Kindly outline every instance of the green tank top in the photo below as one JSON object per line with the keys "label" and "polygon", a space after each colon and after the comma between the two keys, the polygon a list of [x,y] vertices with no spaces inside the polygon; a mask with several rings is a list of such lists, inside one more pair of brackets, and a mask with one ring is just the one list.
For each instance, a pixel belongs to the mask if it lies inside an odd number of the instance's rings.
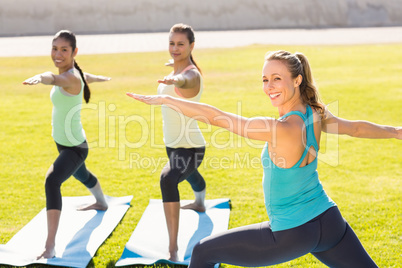
{"label": "green tank top", "polygon": [[[56,143],[64,146],[71,147],[82,144],[86,139],[84,130],[81,123],[81,112],[84,83],[80,76],[81,84],[81,92],[77,95],[73,95],[65,91],[62,87],[56,86],[53,87],[50,93],[50,97],[53,104],[52,119],[52,136]],[[69,72],[74,72],[74,69],[70,69]]]}
{"label": "green tank top", "polygon": [[305,149],[299,161],[292,168],[280,168],[273,163],[268,152],[268,143],[266,143],[261,156],[263,167],[263,187],[265,203],[271,226],[272,231],[279,231],[293,228],[301,225],[316,217],[331,207],[337,206],[329,197],[324,190],[319,180],[317,169],[317,156],[313,162],[303,167],[299,166],[307,154],[310,147],[314,148],[318,154],[318,145],[314,135],[313,114],[311,107],[307,105],[306,114],[297,111],[293,111],[284,115],[279,119],[282,119],[294,114],[300,116],[304,121],[306,128],[306,144]]}

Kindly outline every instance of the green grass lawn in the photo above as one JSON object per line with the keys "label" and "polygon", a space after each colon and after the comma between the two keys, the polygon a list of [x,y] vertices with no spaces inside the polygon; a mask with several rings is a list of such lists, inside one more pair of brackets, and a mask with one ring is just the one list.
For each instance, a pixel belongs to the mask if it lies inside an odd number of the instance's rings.
{"label": "green grass lawn", "polygon": [[[86,164],[97,175],[106,194],[112,196],[134,195],[131,206],[121,222],[97,252],[89,267],[113,267],[151,198],[160,200],[159,174],[166,157],[162,139],[160,108],[147,106],[124,96],[127,91],[148,94],[156,93],[157,81],[171,71],[163,65],[169,57],[168,52],[100,55],[79,55],[76,59],[84,71],[113,77],[111,82],[92,84],[92,102],[83,106],[82,119],[91,148]],[[388,125],[402,125],[402,44],[392,45],[333,46],[253,46],[229,49],[196,49],[193,56],[204,72],[204,90],[202,101],[228,111],[246,116],[277,116],[277,112],[262,91],[261,72],[265,52],[280,49],[303,52],[309,59],[323,100],[333,112],[344,118],[365,120]],[[50,85],[22,86],[22,81],[31,76],[46,71],[56,71],[49,56],[43,57],[26,57],[0,58],[0,206],[0,243],[5,244],[45,206],[44,178],[47,170],[57,156],[57,151],[51,136],[51,103],[49,97]],[[370,140],[324,134],[319,165],[320,178],[327,192],[337,204],[369,253],[380,267],[400,267],[402,242],[402,182],[402,142],[397,140]],[[208,145],[204,161],[200,169],[207,182],[207,199],[230,198],[232,205],[229,228],[241,226],[268,220],[265,210],[261,184],[262,170],[259,164],[262,143],[244,139],[227,132],[201,124]],[[77,196],[90,194],[76,179],[69,179],[62,187],[63,196]],[[274,267],[326,267],[310,255]],[[185,182],[180,184],[181,199],[193,199],[190,186]]]}

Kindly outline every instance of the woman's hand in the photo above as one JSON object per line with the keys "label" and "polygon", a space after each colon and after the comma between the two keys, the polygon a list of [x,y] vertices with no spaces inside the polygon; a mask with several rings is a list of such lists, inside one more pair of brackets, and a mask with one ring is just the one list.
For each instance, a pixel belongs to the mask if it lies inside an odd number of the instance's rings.
{"label": "woman's hand", "polygon": [[25,85],[35,85],[41,83],[48,85],[54,84],[55,80],[55,77],[53,73],[51,72],[43,72],[45,73],[38,74],[30,78],[26,79],[23,83]]}
{"label": "woman's hand", "polygon": [[142,102],[146,104],[153,105],[162,105],[165,98],[164,96],[158,95],[147,95],[149,96],[132,93],[126,93],[126,95],[133,98],[138,101]]}
{"label": "woman's hand", "polygon": [[112,78],[100,75],[95,75],[88,73],[84,73],[85,81],[86,79],[87,83],[100,82],[110,81],[111,79]]}
{"label": "woman's hand", "polygon": [[161,83],[169,85],[176,84],[177,84],[179,80],[177,76],[166,76],[162,79],[157,80],[158,83]]}
{"label": "woman's hand", "polygon": [[396,128],[397,134],[396,139],[402,140],[402,127],[398,127]]}
{"label": "woman's hand", "polygon": [[109,81],[112,79],[109,77],[104,76],[100,75],[98,75],[96,76],[97,80],[96,82],[100,82]]}
{"label": "woman's hand", "polygon": [[174,65],[174,60],[173,59],[169,59],[167,63],[165,63],[165,66],[169,67],[173,67]]}
{"label": "woman's hand", "polygon": [[21,84],[28,85],[35,85],[41,83],[42,79],[41,75],[39,74],[34,76],[30,78],[29,78],[22,82],[24,83]]}

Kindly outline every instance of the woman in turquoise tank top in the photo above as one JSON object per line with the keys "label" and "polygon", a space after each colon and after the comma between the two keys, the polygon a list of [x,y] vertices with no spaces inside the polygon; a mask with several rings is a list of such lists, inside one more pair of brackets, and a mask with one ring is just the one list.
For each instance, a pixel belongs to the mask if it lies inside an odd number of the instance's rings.
{"label": "woman in turquoise tank top", "polygon": [[55,74],[48,72],[36,75],[24,81],[23,84],[28,85],[35,85],[41,83],[48,85],[54,85],[51,91],[51,99],[53,104],[52,123],[52,134],[59,152],[59,155],[55,161],[50,167],[46,175],[45,189],[46,193],[47,220],[48,234],[44,250],[37,258],[52,258],[56,256],[55,247],[55,239],[61,214],[62,200],[60,189],[62,183],[71,176],[73,176],[84,184],[94,196],[96,200],[94,204],[80,208],[82,210],[88,210],[92,209],[101,210],[106,210],[108,207],[99,182],[95,175],[90,172],[85,166],[85,162],[88,152],[88,148],[85,135],[80,118],[80,114],[83,96],[87,103],[90,97],[90,92],[87,83],[107,81],[111,78],[83,73],[74,59],[77,53],[76,40],[75,36],[71,31],[64,30],[59,32],[54,36],[52,44],[51,57],[55,65],[58,69],[59,74]]}
{"label": "woman in turquoise tank top", "polygon": [[350,121],[332,115],[320,101],[313,80],[309,63],[306,57],[300,53],[293,54],[285,51],[276,51],[266,55],[262,73],[263,90],[270,99],[272,105],[278,109],[280,119],[264,117],[247,118],[222,111],[209,105],[185,101],[169,96],[146,96],[130,93],[126,94],[137,100],[148,104],[178,107],[180,112],[189,117],[197,118],[205,123],[224,128],[246,138],[267,142],[262,152],[263,176],[263,187],[266,207],[270,221],[232,229],[220,234],[202,239],[194,248],[189,267],[213,267],[217,263],[224,263],[241,266],[269,266],[285,262],[310,253],[329,267],[350,268],[371,268],[377,266],[365,250],[357,237],[346,221],[341,215],[336,205],[325,192],[319,180],[317,170],[317,154],[319,147],[321,131],[363,138],[393,138],[402,139],[402,128],[379,125],[364,121]]}

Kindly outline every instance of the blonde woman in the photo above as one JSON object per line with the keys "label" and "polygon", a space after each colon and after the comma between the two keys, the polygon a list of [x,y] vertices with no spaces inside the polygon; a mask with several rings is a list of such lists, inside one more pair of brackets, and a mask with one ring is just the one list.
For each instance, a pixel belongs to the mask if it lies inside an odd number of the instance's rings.
{"label": "blonde woman", "polygon": [[280,119],[265,117],[247,118],[222,111],[206,104],[196,103],[166,96],[146,96],[128,93],[133,98],[144,103],[172,107],[185,115],[215,126],[224,128],[246,138],[267,142],[262,152],[263,174],[263,186],[266,208],[270,221],[232,229],[222,233],[202,239],[194,248],[189,268],[212,267],[217,263],[225,263],[240,266],[269,266],[285,262],[310,253],[329,267],[356,268],[371,268],[378,267],[365,250],[352,229],[342,216],[337,206],[325,192],[319,180],[317,169],[317,155],[322,131],[330,133],[343,134],[361,138],[402,139],[402,129],[363,121],[351,121],[333,116],[319,100],[318,92],[314,84],[310,66],[306,57],[300,53],[293,54],[285,51],[275,51],[266,56],[262,72],[263,89],[274,107],[278,108]]}

